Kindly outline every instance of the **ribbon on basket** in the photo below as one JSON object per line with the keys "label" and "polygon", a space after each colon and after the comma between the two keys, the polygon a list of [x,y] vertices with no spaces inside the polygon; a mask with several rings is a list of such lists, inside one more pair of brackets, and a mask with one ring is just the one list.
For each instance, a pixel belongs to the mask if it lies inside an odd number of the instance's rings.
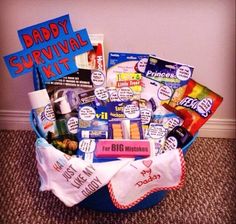
{"label": "ribbon on basket", "polygon": [[123,166],[127,165],[130,159],[120,160],[110,162],[102,163],[97,163],[91,164],[86,162],[79,158],[70,156],[58,150],[51,145],[43,138],[39,138],[36,142],[36,156],[38,171],[40,176],[41,182],[40,190],[44,191],[46,190],[50,190],[66,205],[70,207],[80,202],[93,193],[105,185],[111,180],[112,176],[118,172]]}
{"label": "ribbon on basket", "polygon": [[183,154],[181,149],[176,149],[171,151],[167,151],[163,154],[159,155],[156,157],[150,157],[147,159],[132,161],[127,165],[121,168],[112,178],[108,186],[109,190],[113,203],[117,208],[122,209],[127,209],[134,206],[146,197],[152,193],[157,191],[164,190],[170,190],[180,188],[183,184],[185,172],[185,164]]}

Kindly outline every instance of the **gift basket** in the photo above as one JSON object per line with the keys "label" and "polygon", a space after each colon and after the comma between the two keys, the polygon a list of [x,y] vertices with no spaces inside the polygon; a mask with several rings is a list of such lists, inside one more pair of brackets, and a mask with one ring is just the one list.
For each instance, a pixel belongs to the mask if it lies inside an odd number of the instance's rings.
{"label": "gift basket", "polygon": [[88,35],[85,29],[74,32],[70,23],[69,16],[67,15],[17,31],[23,47],[23,51],[3,57],[12,77],[17,77],[33,70],[34,90],[28,94],[32,109],[30,116],[31,125],[37,137],[35,145],[37,166],[41,184],[40,190],[52,191],[65,205],[70,207],[78,204],[83,207],[106,212],[135,211],[153,206],[162,200],[168,191],[177,189],[183,186],[185,173],[185,167],[184,156],[196,138],[199,129],[210,118],[222,101],[222,97],[203,85],[192,79],[194,67],[188,65],[163,59],[153,53],[149,54],[118,52],[110,52],[108,56],[108,65],[105,67],[104,46],[103,35],[93,34]]}

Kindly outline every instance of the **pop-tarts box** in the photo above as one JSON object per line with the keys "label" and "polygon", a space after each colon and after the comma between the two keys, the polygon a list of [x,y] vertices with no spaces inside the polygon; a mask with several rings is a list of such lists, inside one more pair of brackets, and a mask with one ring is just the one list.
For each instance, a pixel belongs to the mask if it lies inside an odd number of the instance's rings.
{"label": "pop-tarts box", "polygon": [[146,64],[148,60],[149,54],[136,54],[130,53],[114,52],[110,52],[108,56],[108,60],[107,79],[107,86],[110,87],[116,87],[117,75],[123,73],[144,73],[146,66]]}

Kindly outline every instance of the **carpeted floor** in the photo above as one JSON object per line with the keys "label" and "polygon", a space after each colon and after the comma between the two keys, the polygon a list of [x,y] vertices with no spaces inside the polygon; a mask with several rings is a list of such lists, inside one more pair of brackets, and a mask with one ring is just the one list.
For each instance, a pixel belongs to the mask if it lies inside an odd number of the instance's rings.
{"label": "carpeted floor", "polygon": [[182,189],[170,192],[162,202],[151,208],[136,212],[128,213],[103,213],[81,208],[77,205],[71,208],[66,207],[50,192],[39,192],[39,184],[34,151],[34,142],[36,137],[32,131],[0,131],[0,180],[0,223],[7,224],[15,223],[30,224],[37,223],[44,224],[71,223],[94,224],[126,224],[133,223],[137,224],[172,223],[215,223],[219,224],[228,223],[236,223],[236,152],[235,145],[236,141],[231,139],[197,138],[186,156],[187,172],[185,185]]}

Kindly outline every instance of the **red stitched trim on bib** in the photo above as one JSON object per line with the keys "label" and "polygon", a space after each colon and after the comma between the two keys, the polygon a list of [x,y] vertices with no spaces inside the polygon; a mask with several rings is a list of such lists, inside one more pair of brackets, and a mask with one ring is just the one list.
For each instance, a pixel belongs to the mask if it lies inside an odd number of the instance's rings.
{"label": "red stitched trim on bib", "polygon": [[181,188],[184,184],[185,175],[186,171],[185,166],[185,162],[183,154],[182,149],[178,148],[179,152],[181,167],[181,175],[179,183],[175,186],[169,187],[158,187],[153,189],[146,193],[142,196],[136,200],[131,203],[127,205],[123,205],[119,203],[116,199],[114,194],[112,185],[110,180],[108,185],[108,189],[113,203],[117,208],[122,209],[128,209],[134,206],[140,202],[148,196],[153,193],[158,191],[167,190],[175,190]]}

